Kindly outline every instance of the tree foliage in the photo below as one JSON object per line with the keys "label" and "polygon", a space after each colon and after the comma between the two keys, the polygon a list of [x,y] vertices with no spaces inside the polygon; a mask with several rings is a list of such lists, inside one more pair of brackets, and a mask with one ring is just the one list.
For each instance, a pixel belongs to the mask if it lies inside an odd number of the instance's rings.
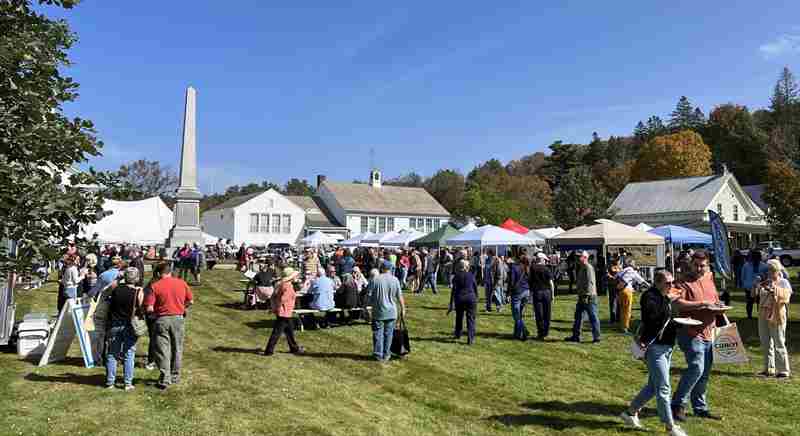
{"label": "tree foliage", "polygon": [[302,180],[295,178],[291,178],[286,184],[282,191],[287,195],[306,196],[310,196],[314,195],[316,191],[314,187],[309,184],[307,180],[304,179]]}
{"label": "tree foliage", "polygon": [[668,127],[671,132],[678,132],[684,130],[693,130],[698,131],[704,124],[705,118],[702,112],[699,108],[694,108],[686,96],[681,96],[673,111],[670,116]]}
{"label": "tree foliage", "polygon": [[[62,73],[71,64],[66,53],[76,39],[64,20],[53,20],[36,11],[30,0],[0,1],[0,124],[0,217],[0,235],[17,242],[18,254],[12,259],[4,249],[0,252],[0,267],[4,271],[28,269],[35,258],[51,258],[57,253],[52,244],[65,244],[67,239],[79,233],[83,226],[97,221],[102,215],[102,195],[118,187],[115,178],[108,174],[93,171],[75,172],[72,167],[100,154],[102,143],[96,138],[92,123],[88,120],[65,117],[61,104],[76,100],[78,84]],[[39,2],[70,9],[76,2],[51,0]]]}
{"label": "tree foliage", "polygon": [[422,176],[412,171],[407,174],[395,178],[384,180],[383,183],[385,185],[393,186],[410,187],[423,187],[425,180]]}
{"label": "tree foliage", "polygon": [[698,134],[688,129],[677,133],[656,137],[644,144],[640,152],[640,156],[633,166],[631,177],[632,181],[640,181],[657,180],[669,178],[701,176],[711,174],[711,151]]}
{"label": "tree foliage", "polygon": [[767,175],[763,198],[768,206],[767,219],[772,228],[774,234],[778,235],[784,244],[795,246],[800,240],[800,220],[798,220],[798,205],[800,205],[800,173],[790,162],[772,161],[768,165]]}
{"label": "tree foliage", "polygon": [[733,104],[725,104],[717,107],[710,113],[708,122],[703,130],[704,141],[712,147],[713,163],[713,169],[719,171],[724,163],[742,185],[761,184],[766,173],[768,136],[756,126],[755,122],[747,107]]}
{"label": "tree foliage", "polygon": [[466,187],[465,178],[458,170],[444,169],[437,172],[424,183],[425,188],[442,206],[453,214],[457,215],[461,213],[463,205]]}
{"label": "tree foliage", "polygon": [[126,184],[128,188],[125,192],[121,192],[115,195],[114,199],[119,200],[139,200],[155,196],[172,197],[178,186],[178,176],[171,167],[167,166],[162,167],[159,161],[138,160],[129,163],[121,165],[116,175],[122,183]]}
{"label": "tree foliage", "polygon": [[556,223],[565,228],[572,228],[580,225],[593,224],[596,219],[613,217],[613,213],[608,210],[613,200],[608,196],[602,186],[595,180],[591,171],[585,167],[578,167],[573,169],[563,178],[560,186],[555,195],[553,206],[553,213]]}

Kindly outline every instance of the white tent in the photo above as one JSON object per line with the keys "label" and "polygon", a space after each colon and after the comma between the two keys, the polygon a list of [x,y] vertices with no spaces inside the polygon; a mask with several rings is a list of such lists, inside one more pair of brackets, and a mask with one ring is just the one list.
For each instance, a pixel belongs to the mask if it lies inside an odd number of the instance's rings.
{"label": "white tent", "polygon": [[332,245],[337,243],[336,239],[329,236],[320,231],[317,231],[312,234],[300,240],[300,245],[315,247],[323,245]]}
{"label": "white tent", "polygon": [[406,231],[402,231],[396,236],[388,239],[384,241],[381,245],[389,247],[408,247],[409,243],[421,238],[427,234],[416,230],[408,230]]}
{"label": "white tent", "polygon": [[609,220],[603,219],[599,219],[595,225],[577,227],[548,239],[549,244],[556,246],[583,246],[626,245],[642,245],[653,246],[664,245],[664,238],[626,225]]}
{"label": "white tent", "polygon": [[138,201],[127,201],[105,200],[103,204],[103,210],[107,213],[111,213],[98,222],[87,226],[83,230],[82,235],[87,238],[93,238],[95,234],[101,243],[133,243],[141,245],[147,245],[164,244],[173,225],[174,214],[158,196]]}
{"label": "white tent", "polygon": [[474,230],[457,235],[446,240],[444,245],[451,246],[468,246],[472,247],[522,245],[526,246],[535,245],[535,241],[521,234],[492,225],[486,225]]}
{"label": "white tent", "polygon": [[204,240],[204,244],[207,245],[212,245],[216,244],[219,240],[219,238],[210,234],[203,232],[202,235]]}
{"label": "white tent", "polygon": [[636,230],[637,229],[644,231],[649,231],[653,229],[653,227],[643,222],[642,222],[635,226]]}
{"label": "white tent", "polygon": [[550,227],[548,228],[534,229],[529,232],[526,236],[537,239],[547,239],[565,232],[561,227]]}
{"label": "white tent", "polygon": [[469,223],[459,229],[459,231],[464,232],[469,232],[478,229],[474,222],[469,222]]}
{"label": "white tent", "polygon": [[386,241],[399,235],[399,232],[395,231],[388,231],[390,232],[379,233],[363,239],[360,244],[360,246],[365,247],[378,247],[382,246]]}
{"label": "white tent", "polygon": [[358,247],[363,240],[374,235],[373,233],[367,232],[360,234],[340,242],[339,241],[339,245],[345,247]]}

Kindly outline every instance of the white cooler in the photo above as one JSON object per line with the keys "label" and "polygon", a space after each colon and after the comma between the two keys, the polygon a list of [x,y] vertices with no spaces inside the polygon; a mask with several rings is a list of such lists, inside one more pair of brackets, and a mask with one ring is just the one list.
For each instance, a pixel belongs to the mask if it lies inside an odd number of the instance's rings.
{"label": "white cooler", "polygon": [[49,318],[46,314],[29,314],[24,317],[22,322],[18,325],[17,336],[17,353],[20,358],[31,358],[42,355],[46,349],[51,330]]}

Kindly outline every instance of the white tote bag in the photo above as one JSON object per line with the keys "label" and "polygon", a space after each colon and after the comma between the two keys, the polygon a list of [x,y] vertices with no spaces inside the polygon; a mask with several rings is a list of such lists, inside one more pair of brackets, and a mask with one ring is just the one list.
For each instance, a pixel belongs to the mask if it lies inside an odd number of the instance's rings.
{"label": "white tote bag", "polygon": [[[725,326],[715,328],[713,345],[714,361],[715,364],[739,364],[748,363],[749,359],[736,324],[728,322]],[[729,320],[725,316],[726,323]]]}

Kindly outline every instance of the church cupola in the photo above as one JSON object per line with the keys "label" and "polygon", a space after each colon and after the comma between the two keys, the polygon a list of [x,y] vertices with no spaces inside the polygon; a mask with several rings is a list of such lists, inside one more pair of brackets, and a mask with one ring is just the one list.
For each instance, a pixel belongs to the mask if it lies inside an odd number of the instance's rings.
{"label": "church cupola", "polygon": [[374,188],[379,188],[382,186],[381,173],[378,169],[373,169],[370,173],[369,185]]}

